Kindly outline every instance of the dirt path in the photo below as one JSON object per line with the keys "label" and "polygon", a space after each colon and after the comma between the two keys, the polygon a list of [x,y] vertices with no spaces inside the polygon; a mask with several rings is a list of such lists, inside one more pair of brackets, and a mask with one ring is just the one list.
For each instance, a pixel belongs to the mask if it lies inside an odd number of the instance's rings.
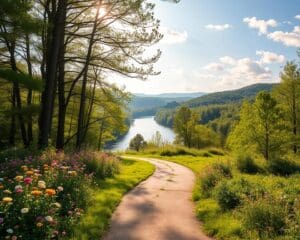
{"label": "dirt path", "polygon": [[103,239],[106,240],[207,240],[211,239],[204,235],[201,231],[200,225],[195,216],[194,211],[194,206],[191,200],[192,190],[194,183],[194,174],[188,169],[180,165],[173,163],[156,159],[141,158],[143,160],[148,161],[156,166],[156,170],[154,174],[131,191],[123,198],[121,203],[113,215],[110,229]]}

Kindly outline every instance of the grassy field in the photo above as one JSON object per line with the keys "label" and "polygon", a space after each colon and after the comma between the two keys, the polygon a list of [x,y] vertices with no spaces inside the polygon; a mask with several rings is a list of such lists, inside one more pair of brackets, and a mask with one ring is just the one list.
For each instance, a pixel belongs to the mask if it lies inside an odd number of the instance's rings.
{"label": "grassy field", "polygon": [[94,194],[92,204],[88,209],[86,213],[81,220],[80,224],[76,226],[74,239],[99,239],[103,234],[109,225],[110,218],[113,212],[117,206],[120,202],[123,195],[143,180],[150,176],[154,171],[154,166],[147,162],[125,159],[123,159],[121,165],[120,173],[114,177],[103,180],[98,182],[99,187],[94,189]]}
{"label": "grassy field", "polygon": [[[214,150],[191,150],[181,147],[179,150],[174,148],[145,151],[139,155],[150,157],[154,157],[177,163],[186,166],[194,171],[198,179],[194,191],[193,198],[196,204],[196,213],[198,218],[203,222],[203,226],[206,233],[218,239],[272,239],[289,240],[300,239],[300,173],[290,174],[287,176],[280,176],[280,174],[271,174],[267,168],[266,163],[256,160],[259,169],[251,173],[243,173],[237,166],[235,157],[221,151]],[[167,156],[163,156],[167,151]]]}

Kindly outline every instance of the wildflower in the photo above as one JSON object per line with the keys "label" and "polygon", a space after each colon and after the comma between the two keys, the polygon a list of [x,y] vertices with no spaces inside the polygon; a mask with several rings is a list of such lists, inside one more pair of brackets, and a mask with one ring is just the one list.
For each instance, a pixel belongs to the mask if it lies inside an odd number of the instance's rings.
{"label": "wildflower", "polygon": [[14,200],[13,199],[9,197],[5,197],[1,200],[5,203],[10,203]]}
{"label": "wildflower", "polygon": [[2,192],[6,194],[10,194],[13,193],[9,190],[7,189]]}
{"label": "wildflower", "polygon": [[27,171],[24,173],[28,176],[30,176],[34,174],[34,172],[30,170],[28,171]]}
{"label": "wildflower", "polygon": [[23,180],[23,176],[19,175],[14,178],[16,182],[17,181],[19,182]]}
{"label": "wildflower", "polygon": [[46,216],[45,219],[47,222],[53,222],[53,218],[50,216]]}
{"label": "wildflower", "polygon": [[41,195],[43,193],[41,191],[37,190],[33,190],[32,192],[31,190],[31,195],[36,196],[36,197]]}
{"label": "wildflower", "polygon": [[59,208],[61,207],[61,204],[57,202],[50,204],[54,207]]}
{"label": "wildflower", "polygon": [[75,171],[68,171],[68,174],[71,176],[77,176],[77,172]]}
{"label": "wildflower", "polygon": [[45,189],[46,188],[46,184],[45,181],[38,181],[38,187],[42,189]]}
{"label": "wildflower", "polygon": [[21,166],[21,168],[24,172],[28,170],[28,167],[26,165],[22,165],[24,166]]}
{"label": "wildflower", "polygon": [[35,225],[39,228],[43,226],[43,223],[39,222]]}
{"label": "wildflower", "polygon": [[0,218],[0,225],[4,222],[4,218]]}
{"label": "wildflower", "polygon": [[13,229],[10,228],[6,230],[7,233],[12,234],[14,232]]}
{"label": "wildflower", "polygon": [[27,185],[31,184],[32,180],[32,178],[28,177],[27,176],[24,180],[24,183]]}
{"label": "wildflower", "polygon": [[65,189],[61,186],[57,187],[58,192],[61,192]]}
{"label": "wildflower", "polygon": [[25,214],[29,212],[29,208],[22,208],[21,211],[22,214]]}
{"label": "wildflower", "polygon": [[57,192],[53,189],[46,189],[45,193],[49,196],[54,196],[56,193]]}
{"label": "wildflower", "polygon": [[16,185],[15,188],[15,190],[24,188],[21,186],[23,185]]}

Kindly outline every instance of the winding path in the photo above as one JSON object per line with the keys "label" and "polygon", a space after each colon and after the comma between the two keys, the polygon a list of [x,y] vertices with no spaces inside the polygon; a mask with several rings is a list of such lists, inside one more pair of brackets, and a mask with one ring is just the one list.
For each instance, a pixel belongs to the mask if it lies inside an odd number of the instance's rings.
{"label": "winding path", "polygon": [[104,237],[103,240],[212,240],[208,237],[201,231],[200,225],[195,216],[194,210],[194,206],[191,200],[195,177],[192,171],[180,165],[173,163],[156,159],[144,158],[137,158],[149,162],[157,166],[154,174],[131,191],[125,195],[117,209],[113,215],[110,229]]}

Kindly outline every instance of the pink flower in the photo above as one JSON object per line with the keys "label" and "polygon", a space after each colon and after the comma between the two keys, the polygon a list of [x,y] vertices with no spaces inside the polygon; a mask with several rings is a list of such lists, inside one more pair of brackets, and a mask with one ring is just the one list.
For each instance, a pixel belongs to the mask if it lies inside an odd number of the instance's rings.
{"label": "pink flower", "polygon": [[4,221],[4,218],[0,218],[0,223],[1,225]]}
{"label": "pink flower", "polygon": [[25,177],[27,178],[24,178],[24,183],[27,185],[31,184],[32,180],[33,179],[29,177]]}

